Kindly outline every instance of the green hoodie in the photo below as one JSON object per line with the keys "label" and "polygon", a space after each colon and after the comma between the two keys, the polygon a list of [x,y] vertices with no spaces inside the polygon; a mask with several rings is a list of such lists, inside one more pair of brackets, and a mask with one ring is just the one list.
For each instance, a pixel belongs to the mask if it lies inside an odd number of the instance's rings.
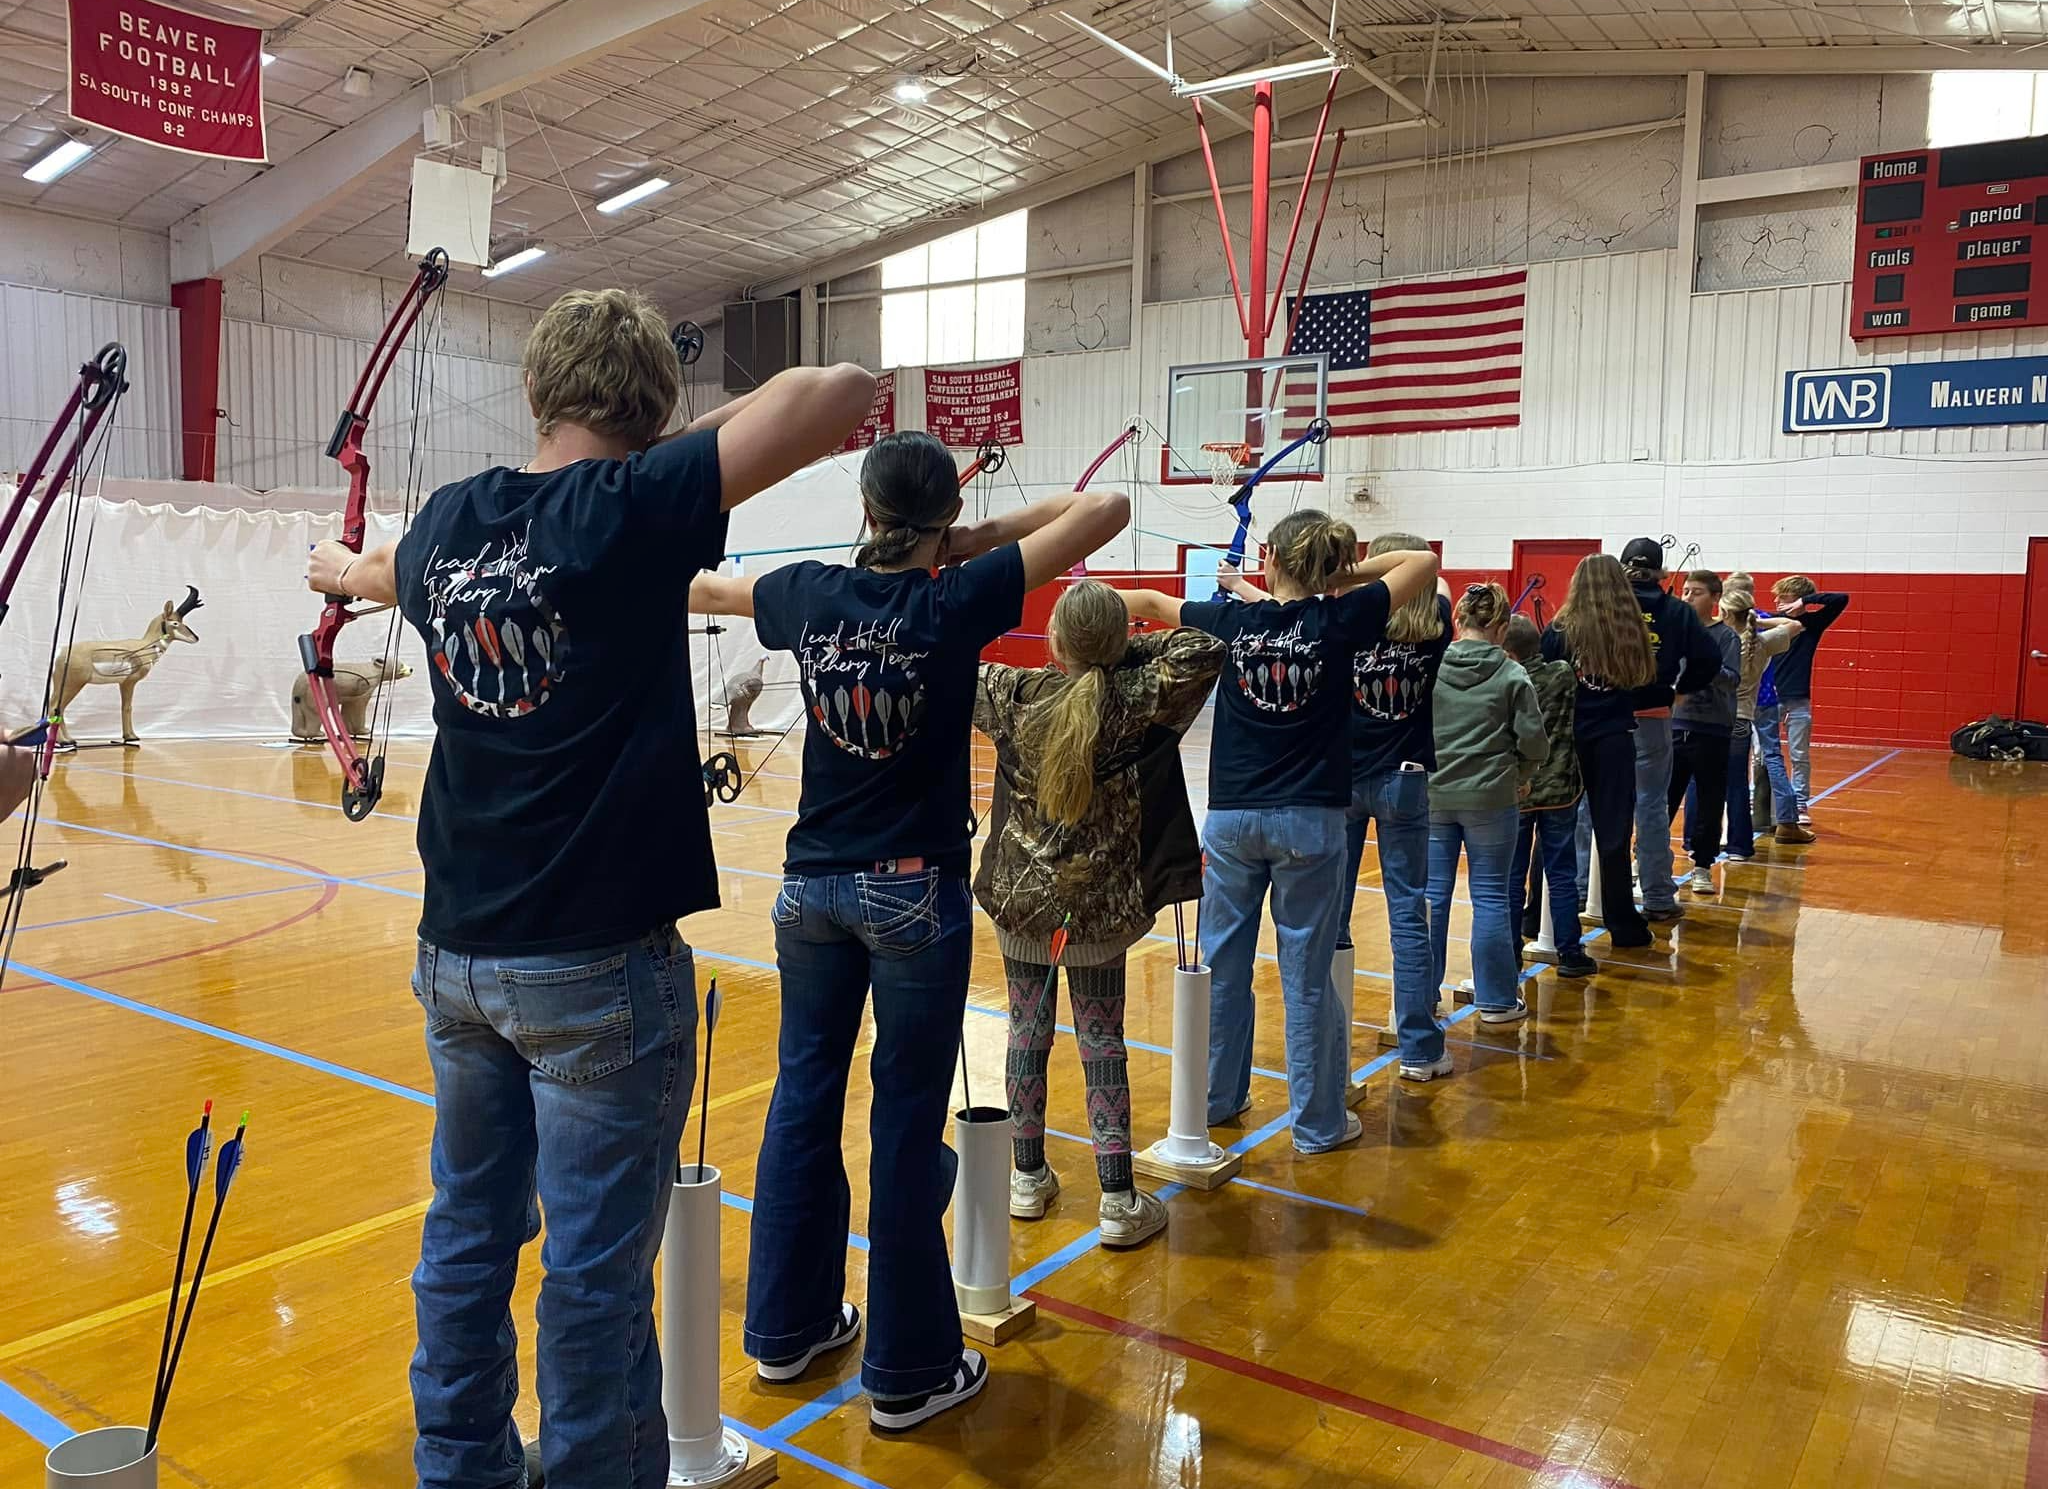
{"label": "green hoodie", "polygon": [[1455,640],[1445,654],[1432,699],[1437,766],[1429,781],[1430,806],[1436,812],[1514,808],[1520,786],[1549,755],[1550,747],[1536,694],[1527,673],[1497,646],[1480,638]]}

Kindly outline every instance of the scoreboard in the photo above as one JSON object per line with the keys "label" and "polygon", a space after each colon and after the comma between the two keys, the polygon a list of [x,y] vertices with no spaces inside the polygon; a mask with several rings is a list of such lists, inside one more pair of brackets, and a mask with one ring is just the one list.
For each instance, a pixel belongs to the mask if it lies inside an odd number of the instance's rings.
{"label": "scoreboard", "polygon": [[2048,282],[2033,284],[2036,272],[2048,273],[2048,241],[2048,135],[2021,139],[1864,157],[1860,163],[1850,335],[1854,338],[1943,333],[1994,326],[2048,325]]}

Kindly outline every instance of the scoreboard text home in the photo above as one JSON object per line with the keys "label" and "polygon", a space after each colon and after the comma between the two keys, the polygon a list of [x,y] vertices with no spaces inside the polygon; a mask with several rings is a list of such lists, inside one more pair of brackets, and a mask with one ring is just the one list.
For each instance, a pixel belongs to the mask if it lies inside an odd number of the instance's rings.
{"label": "scoreboard text home", "polygon": [[1853,338],[1942,333],[1975,327],[2048,325],[2048,298],[2032,285],[2037,248],[2048,233],[2048,135],[2015,140],[1863,157],[1860,170],[1851,329]]}

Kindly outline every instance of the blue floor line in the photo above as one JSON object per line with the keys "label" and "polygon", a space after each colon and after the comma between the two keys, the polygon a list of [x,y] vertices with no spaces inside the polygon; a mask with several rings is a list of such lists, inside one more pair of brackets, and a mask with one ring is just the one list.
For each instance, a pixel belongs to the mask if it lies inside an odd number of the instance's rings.
{"label": "blue floor line", "polygon": [[[25,976],[164,1023],[261,1053],[430,1108],[435,1104],[432,1094],[228,1029],[191,1018],[17,961],[13,968]],[[724,1205],[751,1215],[754,1207],[750,1199],[728,1191],[721,1191]],[[866,1237],[849,1233],[849,1245],[864,1252],[870,1248]]]}
{"label": "blue floor line", "polygon": [[779,1441],[785,1441],[863,1394],[858,1372],[794,1409],[766,1429],[766,1435]]}
{"label": "blue floor line", "polygon": [[415,900],[423,898],[419,893],[372,882],[367,879],[333,875],[254,857],[168,842],[163,840],[70,822],[52,817],[45,817],[43,822],[68,831],[108,838],[267,870],[313,881],[348,885]]}
{"label": "blue floor line", "polygon": [[1299,1202],[1363,1217],[1369,1216],[1371,1212],[1367,1209],[1269,1184],[1236,1176],[1230,1183]]}
{"label": "blue floor line", "polygon": [[0,1380],[0,1414],[47,1449],[73,1436],[72,1430],[62,1421],[4,1382]]}

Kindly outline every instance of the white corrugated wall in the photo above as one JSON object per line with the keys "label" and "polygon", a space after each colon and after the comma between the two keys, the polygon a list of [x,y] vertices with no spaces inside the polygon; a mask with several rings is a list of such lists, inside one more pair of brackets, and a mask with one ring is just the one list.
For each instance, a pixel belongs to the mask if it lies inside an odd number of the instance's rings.
{"label": "white corrugated wall", "polygon": [[[369,342],[322,333],[230,319],[223,326],[222,407],[217,480],[263,490],[284,486],[340,486],[344,480],[325,452],[326,443],[373,348]],[[518,464],[532,453],[532,428],[517,365],[437,352],[418,358],[410,345],[401,351],[373,411],[368,442],[373,489],[390,492],[403,488],[414,443],[415,382],[424,416],[418,432],[419,484],[423,491],[496,464]]]}
{"label": "white corrugated wall", "polygon": [[1691,301],[1690,363],[1696,380],[1687,401],[1682,458],[1693,461],[1779,460],[1834,455],[2020,454],[2048,449],[2048,428],[2039,423],[1828,435],[1787,435],[1780,431],[1784,376],[1791,371],[2048,354],[2048,328],[1978,330],[1947,335],[1873,339],[1858,344],[1848,336],[1850,288],[1845,282],[1697,295]]}
{"label": "white corrugated wall", "polygon": [[130,389],[116,415],[106,448],[106,475],[167,480],[179,474],[179,407],[177,361],[177,312],[171,308],[14,284],[0,284],[0,468],[17,471],[29,462],[75,384],[79,367],[107,342],[120,342],[128,352]]}

